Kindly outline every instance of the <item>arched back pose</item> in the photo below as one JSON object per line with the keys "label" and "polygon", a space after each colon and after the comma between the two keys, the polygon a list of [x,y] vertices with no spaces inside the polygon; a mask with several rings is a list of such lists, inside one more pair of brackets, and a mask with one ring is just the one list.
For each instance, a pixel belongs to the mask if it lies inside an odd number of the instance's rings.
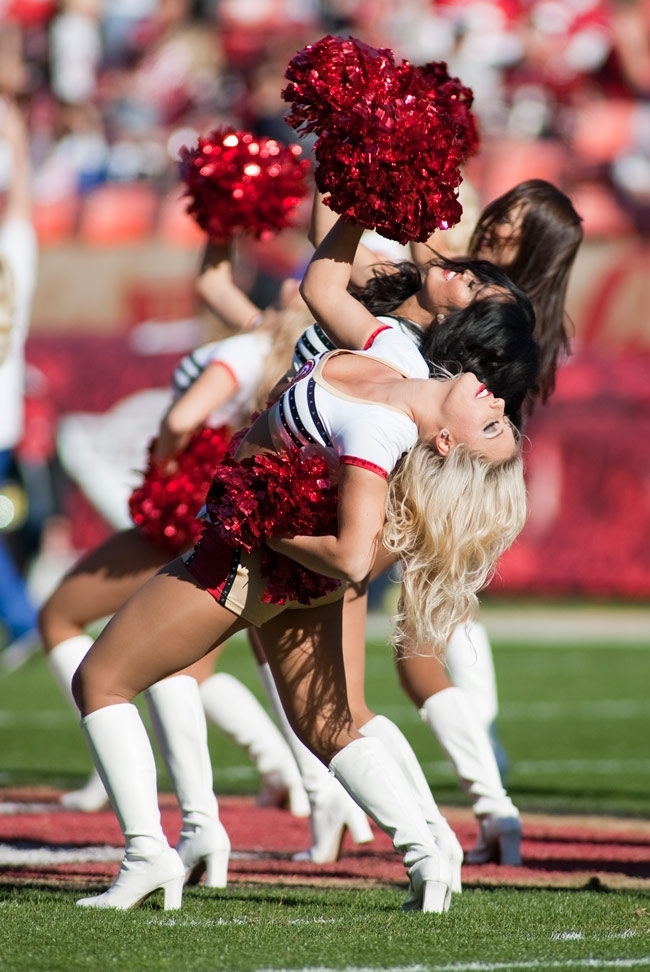
{"label": "arched back pose", "polygon": [[[542,180],[527,180],[488,205],[479,218],[470,243],[470,253],[504,267],[514,282],[531,298],[535,311],[535,334],[540,350],[539,383],[528,379],[504,322],[498,318],[459,320],[453,315],[418,336],[424,355],[434,360],[474,372],[506,399],[506,407],[517,422],[531,411],[538,396],[545,401],[554,389],[556,369],[570,346],[564,307],[570,271],[582,238],[581,220],[568,197],[553,185]],[[400,682],[449,758],[480,822],[479,843],[465,857],[471,863],[494,861],[512,865],[520,863],[521,824],[518,812],[504,789],[489,734],[497,712],[496,686],[490,645],[484,626],[477,622],[458,625],[443,653],[451,679],[428,645],[416,653],[397,653]],[[366,598],[348,591],[345,612],[349,642],[359,647],[346,649],[346,668],[352,713],[365,732],[377,732],[402,755],[403,768],[411,767],[411,778],[433,827],[435,813],[428,785],[402,734],[382,717],[375,717],[365,702],[363,656]],[[366,251],[355,264],[354,277],[357,295],[377,312],[393,314],[396,301],[392,288],[393,266],[377,265],[373,254]],[[312,242],[317,242],[334,218],[330,210],[315,203],[311,227]],[[416,258],[426,261],[438,243],[441,249],[445,233],[436,233],[427,244],[412,245]],[[310,340],[298,343],[301,359],[307,357],[307,345],[331,346],[326,334],[314,335],[310,328]],[[374,577],[384,569],[377,563]]]}
{"label": "arched back pose", "polygon": [[[376,336],[368,352],[335,351],[308,368],[250,428],[234,457],[220,464],[208,495],[206,531],[190,556],[170,563],[143,586],[110,621],[77,670],[73,687],[85,734],[126,837],[126,854],[115,884],[101,896],[81,900],[87,906],[130,908],[159,887],[165,890],[166,908],[180,905],[184,868],[163,837],[156,797],[155,768],[148,738],[131,699],[153,683],[193,662],[251,623],[268,632],[269,662],[292,727],[403,852],[411,889],[407,907],[441,911],[449,898],[450,876],[405,778],[380,741],[361,737],[349,712],[342,654],[342,594],[345,583],[363,583],[385,537],[410,571],[400,629],[403,642],[444,639],[450,626],[467,614],[498,556],[520,531],[526,514],[523,473],[514,431],[504,417],[503,403],[470,373],[449,381],[430,379],[428,367],[409,339],[390,327]],[[311,261],[303,283],[303,296],[323,323],[347,322],[362,347],[376,334],[378,322],[345,290],[360,231],[342,219]],[[430,281],[445,289],[456,280],[437,270]],[[421,611],[421,596],[431,610]]]}

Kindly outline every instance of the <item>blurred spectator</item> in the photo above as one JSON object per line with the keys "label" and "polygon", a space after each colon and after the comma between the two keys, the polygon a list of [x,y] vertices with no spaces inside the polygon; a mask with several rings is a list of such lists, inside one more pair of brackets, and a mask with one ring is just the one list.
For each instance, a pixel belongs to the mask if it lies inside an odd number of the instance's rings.
{"label": "blurred spectator", "polygon": [[104,63],[106,67],[123,66],[130,63],[135,53],[139,48],[138,35],[141,28],[155,13],[158,4],[157,0],[102,0],[102,31]]}
{"label": "blurred spectator", "polygon": [[635,97],[650,99],[650,0],[612,0],[611,26],[615,50],[622,77]]}
{"label": "blurred spectator", "polygon": [[61,199],[67,199],[86,192],[105,180],[109,168],[110,148],[105,133],[102,115],[92,101],[77,103],[52,102],[50,139],[48,144],[43,145],[44,155],[35,173],[33,187],[35,200],[42,203],[49,203]]}
{"label": "blurred spectator", "polygon": [[0,95],[15,98],[20,95],[26,90],[28,78],[28,70],[23,55],[23,33],[19,24],[11,21],[5,22],[0,21]]}
{"label": "blurred spectator", "polygon": [[[11,168],[0,234],[0,326],[2,337],[0,355],[0,482],[4,482],[12,469],[15,451],[23,434],[24,420],[25,366],[24,349],[30,319],[31,304],[36,281],[37,261],[36,235],[31,220],[31,205],[29,151],[26,124],[16,104],[4,97],[0,102],[0,137],[8,144]],[[3,534],[3,529],[11,528],[16,511],[10,502],[4,505],[4,518],[0,531],[0,621],[3,625],[7,641],[28,653],[38,646],[35,610],[28,594],[24,578],[18,568]]]}
{"label": "blurred spectator", "polygon": [[101,0],[61,0],[59,11],[52,21],[50,35],[50,77],[53,94],[64,102],[71,104],[85,103],[95,96],[97,73],[102,55],[102,47],[100,30]]}

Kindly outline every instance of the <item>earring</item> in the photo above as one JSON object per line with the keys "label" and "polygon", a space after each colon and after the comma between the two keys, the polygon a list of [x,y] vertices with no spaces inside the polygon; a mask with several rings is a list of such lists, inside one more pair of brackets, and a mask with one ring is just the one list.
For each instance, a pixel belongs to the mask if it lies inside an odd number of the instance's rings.
{"label": "earring", "polygon": [[436,316],[436,320],[438,324],[442,324],[444,323],[446,319],[444,314],[440,313],[439,312]]}
{"label": "earring", "polygon": [[445,439],[449,439],[450,434],[449,430],[446,429],[442,429],[440,433],[441,437]]}

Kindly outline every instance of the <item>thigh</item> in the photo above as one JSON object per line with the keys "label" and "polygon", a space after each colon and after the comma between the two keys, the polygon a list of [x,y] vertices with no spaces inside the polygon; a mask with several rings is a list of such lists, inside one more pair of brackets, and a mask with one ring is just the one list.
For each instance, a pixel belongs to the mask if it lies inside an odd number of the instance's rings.
{"label": "thigh", "polygon": [[83,714],[116,702],[128,701],[155,682],[188,667],[247,625],[244,621],[222,606],[193,579],[180,558],[165,567],[136,592],[114,616],[94,644],[78,671],[74,686],[75,696]]}
{"label": "thigh", "polygon": [[356,724],[363,725],[374,715],[367,707],[365,697],[365,649],[367,610],[367,589],[359,590],[351,585],[346,591],[343,604],[343,655],[348,698],[348,702]]}
{"label": "thigh", "polygon": [[112,614],[119,609],[132,594],[161,567],[169,560],[168,555],[145,539],[134,529],[116,533],[104,543],[80,559],[64,577],[40,611],[39,623],[47,651],[66,638],[72,636],[92,622]]}
{"label": "thigh", "polygon": [[226,647],[226,642],[224,642],[193,663],[175,674],[181,674],[193,677],[200,684],[208,679],[213,674],[216,665]]}
{"label": "thigh", "polygon": [[347,691],[342,649],[342,602],[340,601],[314,608],[287,611],[261,627],[259,634],[275,680],[287,717],[300,739],[327,764],[335,753],[360,735],[354,727],[347,700]]}

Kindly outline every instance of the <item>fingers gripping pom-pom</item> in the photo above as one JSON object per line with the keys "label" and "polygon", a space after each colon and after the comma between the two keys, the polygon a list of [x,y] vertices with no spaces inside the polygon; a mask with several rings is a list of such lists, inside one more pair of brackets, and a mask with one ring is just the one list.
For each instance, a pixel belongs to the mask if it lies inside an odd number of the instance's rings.
{"label": "fingers gripping pom-pom", "polygon": [[221,126],[200,139],[197,147],[191,150],[183,148],[180,153],[180,176],[186,187],[186,195],[192,197],[187,210],[214,241],[226,241],[238,232],[264,239],[271,237],[292,224],[298,207],[307,192],[306,177],[310,162],[302,157],[302,148],[295,144],[283,146],[276,140]]}
{"label": "fingers gripping pom-pom", "polygon": [[286,121],[302,135],[311,132],[318,136],[313,150],[316,160],[315,181],[330,208],[401,242],[426,240],[436,228],[446,228],[458,222],[463,212],[456,193],[461,181],[461,167],[479,143],[471,108],[472,91],[450,76],[444,63],[432,63],[419,68],[406,61],[396,64],[390,49],[376,49],[353,38],[345,39],[328,35],[313,45],[308,45],[292,59],[285,74],[289,82],[282,95],[291,106]]}

